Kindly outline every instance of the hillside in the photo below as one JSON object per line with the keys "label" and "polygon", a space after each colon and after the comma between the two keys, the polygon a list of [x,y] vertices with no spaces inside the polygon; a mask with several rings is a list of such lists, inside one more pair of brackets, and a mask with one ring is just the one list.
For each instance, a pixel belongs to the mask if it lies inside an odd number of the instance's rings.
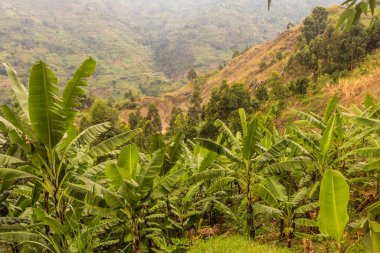
{"label": "hillside", "polygon": [[[198,73],[206,73],[229,61],[234,51],[241,51],[248,46],[262,42],[272,38],[286,27],[289,22],[298,23],[306,16],[315,5],[327,5],[337,1],[331,0],[308,0],[298,1],[288,0],[273,4],[269,13],[265,1],[242,0],[236,1],[195,0],[189,1],[180,0],[164,1],[80,0],[75,1],[43,0],[34,1],[22,0],[0,2],[1,17],[0,28],[0,58],[2,62],[10,62],[20,74],[24,82],[27,83],[27,73],[32,62],[38,59],[44,59],[56,70],[61,81],[67,80],[68,76],[85,57],[91,55],[98,61],[98,68],[92,81],[91,92],[96,95],[112,96],[116,99],[121,98],[126,91],[131,90],[147,95],[155,95],[175,89],[184,84],[183,79],[190,68],[196,69]],[[2,68],[0,74],[1,87],[8,85]],[[6,97],[3,91],[2,100]]]}
{"label": "hillside", "polygon": [[[249,50],[241,55],[233,59],[220,71],[207,75],[201,79],[201,92],[203,101],[207,101],[213,88],[221,84],[222,80],[226,80],[229,84],[238,82],[246,84],[251,88],[256,85],[266,80],[273,71],[281,72],[287,62],[286,57],[267,68],[263,71],[260,71],[260,64],[263,62],[270,62],[275,56],[275,52],[282,51],[286,55],[294,51],[300,27],[296,27],[282,33],[278,37],[273,40],[253,47]],[[144,114],[148,106],[152,103],[156,105],[160,113],[164,128],[168,126],[171,111],[174,106],[182,108],[186,110],[189,98],[192,91],[192,85],[190,84],[176,91],[167,93],[157,97],[148,96],[142,98],[141,102],[142,112]],[[128,111],[122,113],[123,118],[128,116]]]}
{"label": "hillside", "polygon": [[[284,81],[287,82],[301,77],[299,76],[290,74],[285,71],[290,56],[296,53],[297,40],[301,32],[302,25],[289,29],[282,33],[272,40],[250,48],[250,49],[233,59],[221,70],[207,74],[198,79],[200,85],[203,102],[207,102],[213,89],[221,84],[224,79],[228,84],[238,83],[242,83],[252,92],[269,78],[271,74],[275,72],[280,73]],[[282,116],[278,123],[282,125],[288,120],[288,116],[293,113],[293,109],[317,112],[321,110],[329,98],[337,93],[341,99],[342,104],[348,106],[352,104],[362,104],[367,94],[372,94],[376,99],[380,98],[380,75],[380,51],[377,50],[370,55],[366,57],[365,61],[352,71],[345,77],[340,78],[337,83],[328,81],[321,90],[310,92],[304,97],[289,97],[287,103],[287,108],[283,111]],[[192,91],[192,83],[175,91],[164,94],[158,97],[143,97],[141,100],[142,114],[146,113],[148,106],[152,103],[156,105],[159,110],[163,123],[164,128],[168,127],[172,108],[177,107],[187,110],[190,95]],[[337,16],[340,12],[339,8],[335,7],[329,9],[330,15],[330,22],[335,22]],[[128,112],[126,111],[122,113],[123,118],[128,118]],[[281,60],[276,57],[277,53],[281,51]],[[363,23],[369,23],[369,19],[364,18]]]}

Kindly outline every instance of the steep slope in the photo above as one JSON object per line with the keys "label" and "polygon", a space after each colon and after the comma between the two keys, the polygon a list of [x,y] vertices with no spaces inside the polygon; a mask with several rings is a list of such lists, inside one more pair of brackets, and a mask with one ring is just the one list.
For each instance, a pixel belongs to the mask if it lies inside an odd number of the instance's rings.
{"label": "steep slope", "polygon": [[[289,81],[305,77],[298,73],[298,76],[292,76],[288,71],[284,71],[288,63],[289,57],[298,50],[296,47],[301,30],[301,26],[286,30],[275,39],[251,48],[251,49],[239,56],[234,58],[230,63],[221,70],[202,77],[199,81],[204,103],[208,101],[212,90],[220,85],[224,79],[230,84],[235,83],[243,83],[252,91],[261,84],[266,81],[273,72],[281,73],[285,83]],[[335,94],[339,95],[342,104],[348,106],[352,104],[362,104],[367,94],[369,94],[380,100],[380,50],[376,50],[369,54],[358,67],[348,72],[335,83],[323,83],[326,81],[319,81],[316,87],[311,89],[309,93],[303,96],[286,96],[286,108],[282,109],[282,114],[277,123],[281,125],[288,120],[288,115],[295,115],[290,111],[297,110],[312,111],[318,113],[323,109],[328,99]],[[149,105],[153,103],[158,107],[162,119],[164,123],[164,128],[168,127],[171,111],[174,106],[180,107],[186,111],[192,89],[190,84],[176,91],[165,94],[159,97],[146,97],[141,99],[142,112],[144,113]],[[337,8],[330,9],[332,15],[332,22],[341,11]],[[122,116],[127,116],[128,112],[124,112]],[[364,23],[368,23],[368,20],[363,20]],[[310,75],[310,72],[305,75]]]}

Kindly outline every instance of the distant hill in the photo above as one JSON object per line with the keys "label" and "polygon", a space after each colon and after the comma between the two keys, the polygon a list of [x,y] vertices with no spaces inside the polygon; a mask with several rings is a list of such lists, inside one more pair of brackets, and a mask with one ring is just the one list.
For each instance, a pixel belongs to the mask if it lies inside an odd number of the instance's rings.
{"label": "distant hill", "polygon": [[[242,51],[248,46],[268,40],[286,28],[288,23],[299,23],[315,5],[329,5],[337,0],[289,0],[275,1],[269,13],[265,1],[239,0],[142,0],[136,1],[114,0],[14,0],[0,2],[0,58],[2,62],[10,62],[22,76],[23,82],[27,83],[27,73],[32,63],[38,59],[44,59],[57,71],[61,81],[67,80],[68,76],[82,60],[86,56],[91,55],[98,60],[98,69],[92,82],[91,90],[94,94],[119,98],[129,89],[148,95],[155,95],[175,89],[184,84],[183,80],[188,70],[193,68],[202,73],[215,69],[229,61],[234,51]],[[7,82],[2,68],[0,74],[1,87],[7,87]]]}

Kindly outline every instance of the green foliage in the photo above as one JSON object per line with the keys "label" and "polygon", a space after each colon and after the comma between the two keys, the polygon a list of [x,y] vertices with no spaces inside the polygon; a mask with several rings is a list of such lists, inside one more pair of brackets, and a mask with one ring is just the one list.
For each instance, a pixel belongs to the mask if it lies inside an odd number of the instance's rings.
{"label": "green foliage", "polygon": [[150,121],[152,125],[152,131],[155,133],[160,133],[162,130],[162,125],[160,115],[159,115],[157,107],[153,104],[151,104],[148,109],[148,114],[147,112],[146,120]]}
{"label": "green foliage", "polygon": [[340,243],[342,239],[345,228],[349,219],[347,212],[347,208],[349,199],[349,187],[343,175],[337,171],[331,170],[326,170],[322,179],[321,183],[319,199],[320,210],[318,216],[318,225],[321,232],[330,236]]}
{"label": "green foliage", "polygon": [[318,80],[318,76],[325,75],[329,75],[335,81],[344,76],[346,71],[351,70],[364,60],[366,55],[377,48],[379,39],[378,18],[374,18],[372,25],[367,28],[361,24],[352,24],[350,30],[342,30],[327,22],[327,11],[322,8],[316,8],[311,16],[305,19],[303,29],[297,45],[297,52],[289,59],[288,63],[287,72],[299,75],[306,73],[313,75],[314,82]]}
{"label": "green foliage", "polygon": [[82,131],[87,128],[93,125],[100,124],[105,122],[109,122],[111,126],[109,130],[101,136],[99,140],[104,140],[113,136],[120,134],[126,130],[127,130],[126,124],[119,118],[120,111],[116,109],[113,103],[108,103],[104,99],[96,98],[91,104],[91,106],[85,110],[83,110],[80,121],[80,130]]}
{"label": "green foliage", "polygon": [[[84,98],[87,81],[95,67],[95,61],[89,58],[80,66],[61,93],[54,73],[45,63],[40,62],[32,66],[28,89],[23,86],[12,68],[6,65],[16,103],[1,106],[0,127],[0,250],[22,252],[106,252],[110,251],[141,252],[184,252],[194,240],[225,233],[242,234],[269,241],[278,236],[279,252],[288,252],[280,247],[286,244],[293,251],[301,250],[299,245],[302,238],[306,246],[313,244],[323,249],[333,248],[343,252],[359,241],[361,246],[366,245],[369,252],[377,252],[379,247],[379,177],[379,106],[373,98],[366,99],[364,107],[343,108],[338,103],[338,96],[334,96],[319,115],[314,113],[296,112],[291,123],[278,129],[271,121],[283,106],[289,91],[297,95],[307,94],[310,82],[306,77],[293,82],[287,91],[284,82],[287,73],[272,73],[266,83],[258,87],[254,94],[263,111],[254,113],[250,92],[239,84],[228,85],[225,81],[211,95],[210,101],[202,108],[202,97],[199,78],[193,81],[194,88],[187,113],[178,108],[173,109],[168,134],[162,135],[162,124],[157,108],[152,104],[144,117],[135,103],[137,98],[132,90],[126,93],[124,103]],[[334,68],[338,76],[342,75],[343,66],[333,65],[336,58],[354,65],[371,49],[376,47],[377,25],[367,29],[355,24],[348,34],[327,25],[324,9],[315,9],[312,19],[305,21],[304,36],[298,43],[299,50],[292,60],[315,75],[331,72],[323,68]],[[218,237],[204,243],[197,243],[190,250],[206,250],[220,252],[277,250],[274,246],[263,246],[237,235],[230,238]],[[130,132],[117,116],[127,100],[135,111],[129,114]],[[324,43],[336,44],[336,38],[347,54],[338,55],[336,48],[322,49]],[[76,113],[83,108],[78,129]],[[348,214],[352,223],[348,224]]]}
{"label": "green foliage", "polygon": [[201,121],[202,111],[202,99],[201,94],[200,85],[197,81],[196,83],[195,81],[193,91],[190,100],[190,104],[187,113],[186,117],[186,121],[181,122],[185,124],[184,131],[186,138],[194,138],[198,136],[199,130],[199,125]]}
{"label": "green foliage", "polygon": [[268,100],[269,98],[268,90],[265,85],[259,85],[257,89],[256,88],[254,95],[255,93],[255,96],[259,101],[264,102]]}
{"label": "green foliage", "polygon": [[304,26],[302,31],[308,43],[312,40],[313,40],[318,36],[324,33],[326,29],[327,25],[327,23],[328,13],[326,9],[322,7],[316,7],[315,9],[314,7],[312,14],[303,21]]}
{"label": "green foliage", "polygon": [[[206,115],[205,119],[205,123],[201,130],[201,136],[208,136],[215,137],[217,132],[214,124],[215,120],[219,119],[223,121],[229,122],[229,126],[235,125],[234,122],[239,122],[237,117],[237,112],[240,107],[251,113],[252,107],[250,100],[250,96],[248,90],[241,84],[234,84],[230,87],[226,82],[223,82],[219,88],[212,91],[211,97],[207,105],[205,106],[203,114]],[[235,116],[235,120],[233,121],[230,119]],[[236,128],[233,130],[237,130]]]}
{"label": "green foliage", "polygon": [[289,89],[293,94],[298,95],[303,95],[307,94],[308,89],[310,84],[310,80],[307,78],[300,78],[302,79],[298,79],[295,81],[290,83],[289,88]]}

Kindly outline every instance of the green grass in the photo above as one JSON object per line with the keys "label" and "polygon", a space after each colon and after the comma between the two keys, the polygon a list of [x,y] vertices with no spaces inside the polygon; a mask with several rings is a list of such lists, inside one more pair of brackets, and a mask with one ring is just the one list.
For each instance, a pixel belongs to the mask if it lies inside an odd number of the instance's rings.
{"label": "green grass", "polygon": [[273,245],[267,245],[252,241],[247,238],[247,237],[239,235],[232,236],[221,236],[215,237],[205,240],[200,241],[190,248],[189,253],[244,253],[248,252],[267,253],[286,253],[295,252],[285,248],[277,247]]}

